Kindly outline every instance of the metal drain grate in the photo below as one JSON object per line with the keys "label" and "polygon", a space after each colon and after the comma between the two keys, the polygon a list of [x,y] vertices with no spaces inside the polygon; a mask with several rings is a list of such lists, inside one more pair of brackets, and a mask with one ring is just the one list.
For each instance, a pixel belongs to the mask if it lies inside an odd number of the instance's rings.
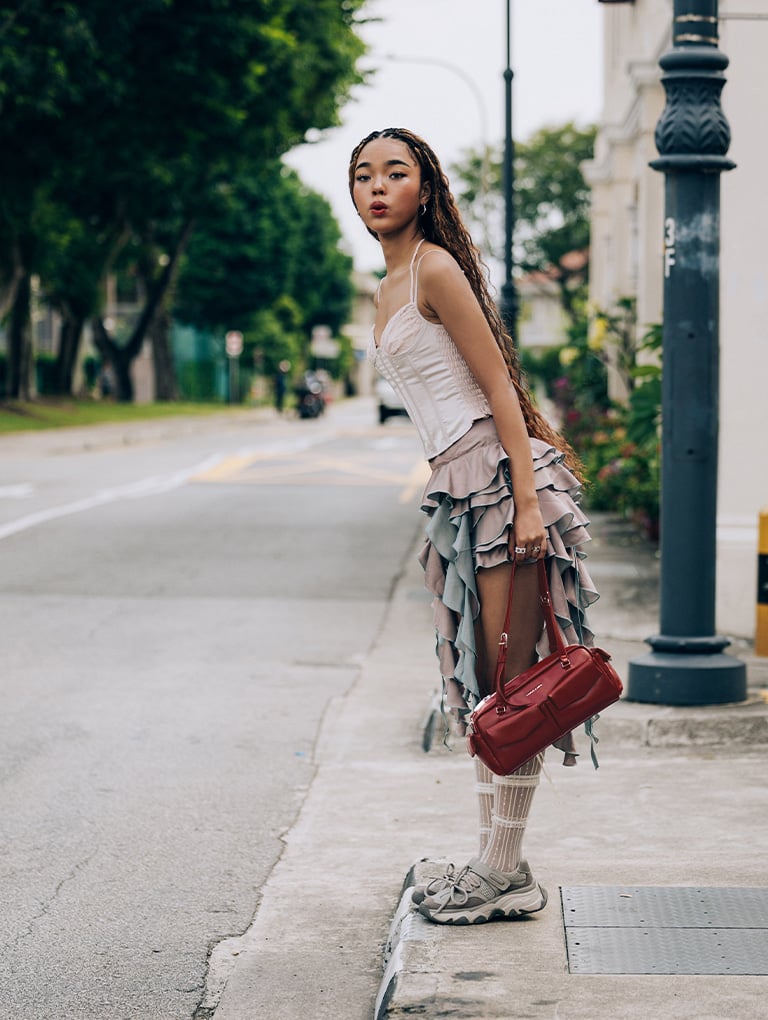
{"label": "metal drain grate", "polygon": [[561,897],[570,972],[588,974],[768,974],[768,888],[634,887],[579,886],[562,888]]}

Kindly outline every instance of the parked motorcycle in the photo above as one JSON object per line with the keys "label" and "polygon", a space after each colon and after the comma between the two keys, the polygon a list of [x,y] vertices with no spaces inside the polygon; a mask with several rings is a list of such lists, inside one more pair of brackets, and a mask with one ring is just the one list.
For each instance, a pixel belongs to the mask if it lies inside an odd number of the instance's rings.
{"label": "parked motorcycle", "polygon": [[307,371],[294,388],[299,416],[303,419],[317,418],[325,411],[325,403],[324,386],[315,373]]}

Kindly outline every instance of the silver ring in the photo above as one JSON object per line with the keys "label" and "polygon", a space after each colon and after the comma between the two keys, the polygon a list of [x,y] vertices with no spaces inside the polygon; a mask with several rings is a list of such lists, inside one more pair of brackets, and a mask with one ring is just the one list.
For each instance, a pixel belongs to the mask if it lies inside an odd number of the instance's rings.
{"label": "silver ring", "polygon": [[525,554],[527,551],[527,547],[523,547],[515,546],[514,549],[515,554]]}

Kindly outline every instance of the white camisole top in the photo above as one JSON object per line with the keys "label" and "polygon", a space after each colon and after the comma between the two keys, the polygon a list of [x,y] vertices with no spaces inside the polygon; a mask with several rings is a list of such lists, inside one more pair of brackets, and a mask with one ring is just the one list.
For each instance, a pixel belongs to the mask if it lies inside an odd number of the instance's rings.
{"label": "white camisole top", "polygon": [[392,386],[399,395],[420,436],[427,460],[437,456],[468,432],[474,422],[490,416],[491,411],[485,396],[461,354],[445,328],[424,318],[418,310],[418,269],[422,260],[431,254],[442,254],[438,249],[431,249],[416,260],[423,238],[415,249],[410,265],[410,300],[395,312],[386,325],[378,342],[373,330],[369,346],[369,355],[376,369]]}

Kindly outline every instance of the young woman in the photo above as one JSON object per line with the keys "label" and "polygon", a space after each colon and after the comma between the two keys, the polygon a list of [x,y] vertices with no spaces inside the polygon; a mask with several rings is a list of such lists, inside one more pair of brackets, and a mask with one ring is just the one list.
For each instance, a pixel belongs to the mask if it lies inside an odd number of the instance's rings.
{"label": "young woman", "polygon": [[[371,352],[376,368],[397,389],[420,435],[432,472],[421,507],[429,516],[426,545],[421,556],[428,588],[433,593],[438,657],[443,678],[445,702],[463,731],[463,720],[490,688],[507,603],[512,559],[516,566],[507,670],[510,678],[535,663],[544,625],[538,598],[536,561],[545,557],[555,611],[567,640],[590,640],[583,609],[598,596],[582,563],[587,521],[576,502],[580,485],[564,460],[577,461],[567,444],[537,412],[521,380],[517,355],[489,294],[479,254],[461,220],[445,176],[433,151],[423,140],[405,129],[387,129],[369,134],[353,151],[349,168],[350,192],[363,224],[380,242],[387,270],[379,288]],[[521,856],[521,844],[543,761],[541,754],[509,776],[495,776],[476,759],[476,787],[480,812],[480,852],[461,871],[450,866],[443,877],[413,891],[421,914],[438,923],[475,923],[536,912],[548,899]],[[575,764],[575,748],[570,735],[560,745],[567,764]]]}

